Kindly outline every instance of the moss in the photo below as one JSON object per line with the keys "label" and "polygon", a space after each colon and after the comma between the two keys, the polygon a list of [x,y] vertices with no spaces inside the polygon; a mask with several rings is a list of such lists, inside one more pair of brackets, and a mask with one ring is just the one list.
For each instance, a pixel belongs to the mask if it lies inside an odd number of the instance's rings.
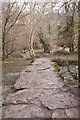
{"label": "moss", "polygon": [[43,51],[40,49],[34,49],[34,52],[37,53],[41,53]]}
{"label": "moss", "polygon": [[59,75],[57,72],[58,76],[56,77],[60,78],[60,80],[64,82],[64,78],[63,78],[60,76]]}
{"label": "moss", "polygon": [[64,81],[64,77],[61,72],[58,72],[58,74]]}
{"label": "moss", "polygon": [[55,67],[64,65],[65,64],[66,66],[67,62],[69,64],[77,64],[78,60],[77,58],[62,58],[64,59],[59,58],[61,59],[57,58],[56,59],[52,59],[52,62],[55,62],[59,65],[55,65]]}
{"label": "moss", "polygon": [[25,57],[13,57],[15,58],[11,57],[6,59],[8,61],[18,61],[31,58],[29,54],[26,54]]}
{"label": "moss", "polygon": [[55,63],[54,65],[59,73],[60,69],[59,65]]}
{"label": "moss", "polygon": [[64,87],[72,87],[72,86],[64,82],[65,83]]}
{"label": "moss", "polygon": [[21,58],[8,58],[5,60],[10,61],[18,61],[23,59]]}
{"label": "moss", "polygon": [[63,59],[58,59],[52,60],[52,62],[56,61],[56,63],[54,65],[55,69],[54,72],[57,73],[58,76],[56,77],[60,78],[60,80],[64,82],[65,86],[64,84],[64,88],[66,86],[67,87],[71,87],[72,88],[73,87],[71,83],[67,83],[64,81],[64,77],[62,73],[60,72],[60,68],[59,64],[64,65],[68,65],[64,63],[75,64],[77,64],[77,59],[73,58],[64,58],[66,59],[61,60]]}
{"label": "moss", "polygon": [[60,72],[60,68],[58,64],[57,66],[56,62],[54,65],[56,69],[54,70],[56,74],[57,72],[58,76],[56,77],[60,78],[60,80],[64,82],[65,86],[64,84],[64,87],[68,87],[66,86],[71,87],[71,85],[70,85],[65,82],[64,81],[64,77],[62,73]]}
{"label": "moss", "polygon": [[54,66],[56,69],[55,68],[55,73],[57,73],[59,78],[63,81],[64,81],[64,77],[60,71],[60,66],[59,65],[55,63]]}
{"label": "moss", "polygon": [[60,30],[58,33],[58,35],[62,35],[65,31],[64,30]]}

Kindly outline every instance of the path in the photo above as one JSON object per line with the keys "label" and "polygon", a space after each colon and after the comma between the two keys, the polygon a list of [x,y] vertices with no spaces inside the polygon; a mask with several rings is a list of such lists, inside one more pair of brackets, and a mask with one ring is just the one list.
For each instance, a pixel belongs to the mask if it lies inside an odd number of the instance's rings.
{"label": "path", "polygon": [[64,87],[64,83],[58,78],[56,73],[54,71],[55,69],[52,64],[55,64],[49,61],[51,60],[48,58],[37,58],[35,62],[25,68],[21,73],[19,78],[16,82],[15,86],[14,87],[19,90],[18,91],[14,93],[7,96],[3,107],[3,117],[6,118],[78,118],[78,100],[76,95],[74,95],[70,89],[71,88]]}

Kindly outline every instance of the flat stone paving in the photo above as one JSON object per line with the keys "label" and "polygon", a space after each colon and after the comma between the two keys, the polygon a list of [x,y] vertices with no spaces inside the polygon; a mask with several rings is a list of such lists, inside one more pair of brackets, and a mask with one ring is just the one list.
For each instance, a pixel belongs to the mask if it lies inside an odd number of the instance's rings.
{"label": "flat stone paving", "polygon": [[49,58],[37,58],[35,62],[25,68],[20,74],[20,76],[16,82],[16,83],[14,86],[18,91],[14,93],[7,96],[3,104],[3,118],[78,118],[78,97],[72,92],[71,88],[67,87],[63,87],[66,85],[60,79],[55,72],[55,69],[53,65],[54,63],[51,62]]}

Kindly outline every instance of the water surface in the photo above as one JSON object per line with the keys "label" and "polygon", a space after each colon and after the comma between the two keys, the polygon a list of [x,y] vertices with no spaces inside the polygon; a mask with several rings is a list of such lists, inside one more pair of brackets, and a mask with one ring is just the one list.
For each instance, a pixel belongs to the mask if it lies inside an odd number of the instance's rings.
{"label": "water surface", "polygon": [[30,64],[30,61],[28,60],[25,60],[21,61],[17,61],[3,62],[2,65],[2,93],[3,97],[11,93],[15,92],[14,85],[20,74],[21,70],[25,68],[26,66]]}

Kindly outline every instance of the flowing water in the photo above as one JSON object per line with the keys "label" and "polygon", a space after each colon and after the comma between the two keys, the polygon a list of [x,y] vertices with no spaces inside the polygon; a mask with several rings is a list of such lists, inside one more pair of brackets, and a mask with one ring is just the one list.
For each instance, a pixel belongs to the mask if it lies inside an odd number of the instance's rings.
{"label": "flowing water", "polygon": [[64,82],[72,87],[78,87],[78,79],[79,81],[78,76],[78,67],[79,66],[75,65],[72,64],[68,66],[66,65],[60,66],[60,71],[62,74],[64,78]]}

